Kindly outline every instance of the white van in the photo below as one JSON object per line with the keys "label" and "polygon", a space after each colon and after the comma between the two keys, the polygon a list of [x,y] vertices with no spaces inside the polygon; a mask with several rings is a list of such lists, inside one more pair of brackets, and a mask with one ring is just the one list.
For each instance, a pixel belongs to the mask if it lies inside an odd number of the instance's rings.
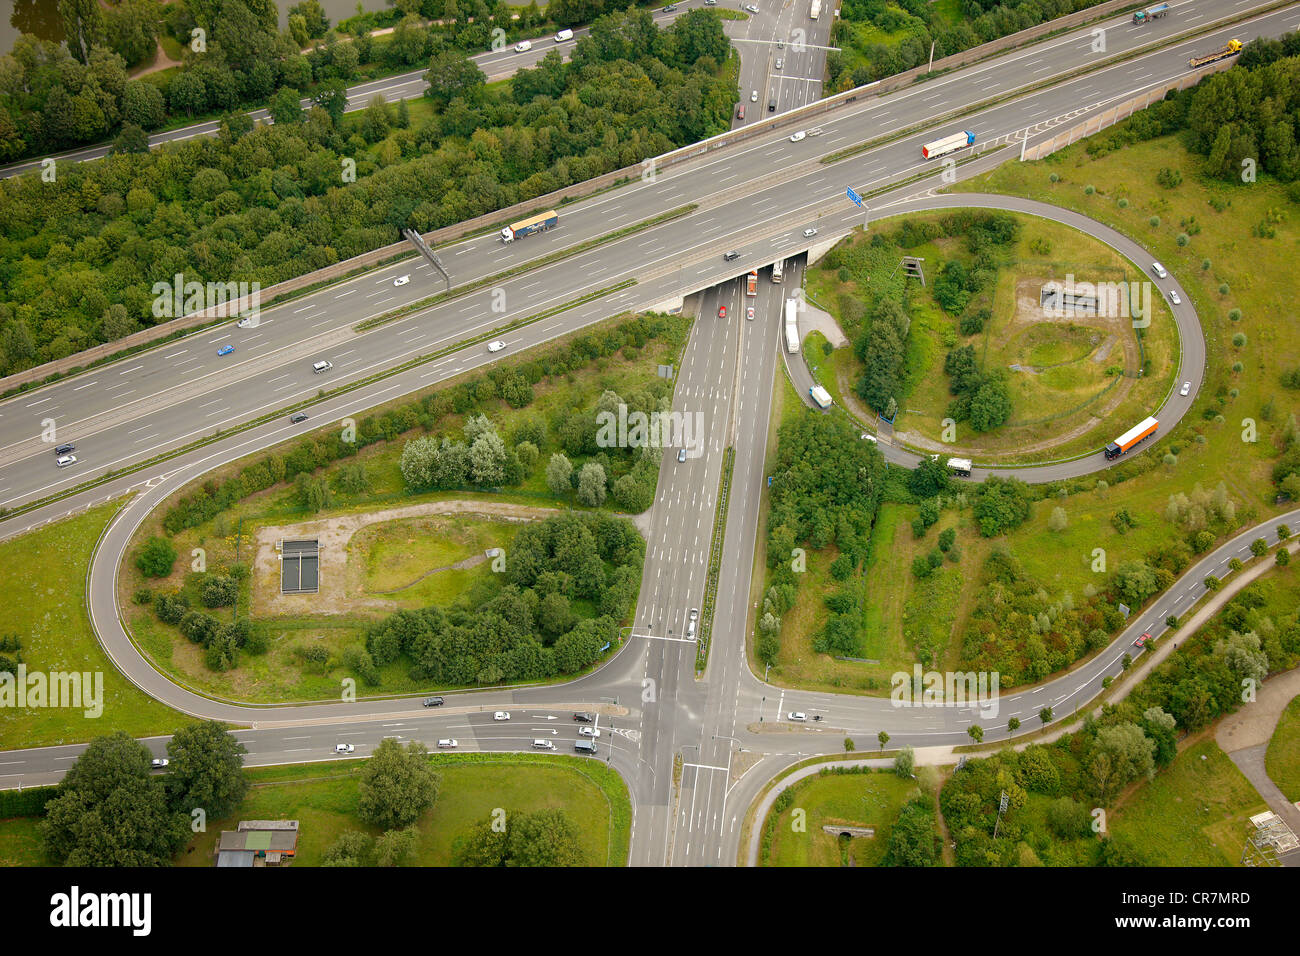
{"label": "white van", "polygon": [[437,743],[438,748],[443,749],[454,749],[458,747],[458,742],[456,739],[446,738],[444,739],[439,739]]}
{"label": "white van", "polygon": [[563,42],[573,39],[574,34],[572,29],[566,29],[562,29],[555,35],[554,40],[557,44]]}
{"label": "white van", "polygon": [[552,741],[544,739],[534,739],[532,742],[532,748],[542,750],[555,750],[555,746]]}
{"label": "white van", "polygon": [[514,48],[516,52],[526,52],[532,49],[531,41],[525,40],[516,44]]}
{"label": "white van", "polygon": [[313,368],[314,373],[321,373],[333,368],[332,362],[327,361],[322,361],[314,363]]}

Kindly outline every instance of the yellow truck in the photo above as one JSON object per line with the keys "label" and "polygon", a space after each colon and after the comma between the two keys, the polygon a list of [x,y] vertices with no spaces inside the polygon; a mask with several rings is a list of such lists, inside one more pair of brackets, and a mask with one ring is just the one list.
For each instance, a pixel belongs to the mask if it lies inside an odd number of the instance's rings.
{"label": "yellow truck", "polygon": [[1236,39],[1232,39],[1225,45],[1212,53],[1202,56],[1194,57],[1189,60],[1189,68],[1195,68],[1238,54],[1242,48],[1242,42]]}

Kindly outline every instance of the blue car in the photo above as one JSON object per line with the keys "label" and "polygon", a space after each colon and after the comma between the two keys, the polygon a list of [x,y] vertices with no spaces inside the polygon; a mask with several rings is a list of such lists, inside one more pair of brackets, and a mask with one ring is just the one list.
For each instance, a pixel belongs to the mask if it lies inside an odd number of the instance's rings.
{"label": "blue car", "polygon": [[224,356],[232,353],[236,350],[233,345],[227,345],[222,347],[218,351],[218,356]]}

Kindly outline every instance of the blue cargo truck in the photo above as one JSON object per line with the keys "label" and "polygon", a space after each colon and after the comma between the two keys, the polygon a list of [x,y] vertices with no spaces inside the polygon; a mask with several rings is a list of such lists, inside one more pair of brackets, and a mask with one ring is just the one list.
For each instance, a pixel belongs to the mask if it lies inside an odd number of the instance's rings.
{"label": "blue cargo truck", "polygon": [[1169,4],[1161,4],[1133,12],[1133,24],[1139,24],[1146,23],[1165,16],[1170,12],[1170,8]]}
{"label": "blue cargo truck", "polygon": [[502,241],[507,243],[554,227],[558,221],[557,212],[550,210],[536,215],[530,218],[509,225],[501,230]]}

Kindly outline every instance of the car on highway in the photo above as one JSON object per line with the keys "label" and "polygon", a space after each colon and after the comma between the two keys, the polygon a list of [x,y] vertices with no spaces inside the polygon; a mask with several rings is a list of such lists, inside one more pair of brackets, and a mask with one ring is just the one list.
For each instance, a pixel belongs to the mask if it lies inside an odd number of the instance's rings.
{"label": "car on highway", "polygon": [[393,283],[395,287],[403,286],[409,283],[411,275],[407,274],[395,278]]}
{"label": "car on highway", "polygon": [[599,729],[593,727],[583,726],[578,729],[578,734],[583,737],[597,738],[601,735]]}
{"label": "car on highway", "polygon": [[736,120],[743,120],[745,116],[746,109],[744,104],[738,104],[736,111]]}
{"label": "car on highway", "polygon": [[297,424],[307,420],[309,416],[305,413],[299,412],[291,415],[289,420],[291,424]]}
{"label": "car on highway", "polygon": [[1169,290],[1168,295],[1171,302],[1176,305],[1181,303],[1181,298],[1176,290]]}
{"label": "car on highway", "polygon": [[526,52],[532,49],[532,43],[527,39],[516,44],[514,48],[515,52]]}
{"label": "car on highway", "polygon": [[509,721],[511,717],[510,712],[500,711],[495,711],[492,718],[496,721]]}
{"label": "car on highway", "polygon": [[798,142],[803,140],[806,136],[806,132],[802,131],[797,131],[789,137],[791,142]]}
{"label": "car on highway", "polygon": [[455,749],[458,745],[458,741],[453,738],[438,739],[437,745],[439,749]]}
{"label": "car on highway", "polygon": [[746,308],[746,319],[750,321],[754,320],[755,316],[755,309],[752,305]]}
{"label": "car on highway", "polygon": [[748,12],[755,14],[759,13],[759,8],[753,4],[748,4],[743,8]]}
{"label": "car on highway", "polygon": [[337,743],[334,748],[334,752],[338,754],[349,754],[355,752],[355,745],[348,743]]}
{"label": "car on highway", "polygon": [[788,719],[792,721],[807,721],[807,715],[802,712],[793,711],[788,713]]}
{"label": "car on highway", "polygon": [[818,233],[817,229],[813,227],[811,227],[804,229],[802,235],[806,238],[810,238],[816,236]]}
{"label": "car on highway", "polygon": [[720,305],[718,311],[718,318],[723,319],[727,318],[727,310],[725,305]]}
{"label": "car on highway", "polygon": [[56,466],[61,468],[69,466],[79,461],[75,455],[65,455],[56,458]]}
{"label": "car on highway", "polygon": [[556,750],[555,746],[552,741],[543,739],[534,739],[532,742],[532,748],[542,750]]}
{"label": "car on highway", "polygon": [[740,252],[733,250],[724,253],[724,261],[733,261],[739,258]]}
{"label": "car on highway", "polygon": [[717,5],[717,0],[704,0],[704,5],[709,6]]}
{"label": "car on highway", "polygon": [[1133,646],[1140,648],[1144,648],[1152,636],[1151,636],[1150,632],[1145,632],[1135,640]]}
{"label": "car on highway", "polygon": [[235,347],[232,345],[227,345],[220,348],[217,353],[219,357],[231,354],[235,351]]}
{"label": "car on highway", "polygon": [[822,128],[818,127],[815,127],[807,132],[809,136],[820,136],[823,132]]}
{"label": "car on highway", "polygon": [[595,721],[595,716],[588,712],[575,712],[573,715],[573,720],[578,722],[587,723],[591,723]]}
{"label": "car on highway", "polygon": [[778,57],[775,61],[774,65],[774,69],[779,71],[783,69],[783,58]]}
{"label": "car on highway", "polygon": [[573,39],[574,34],[572,29],[565,28],[557,32],[557,33],[554,37],[554,43],[560,43]]}
{"label": "car on highway", "polygon": [[695,636],[699,613],[698,609],[693,608],[689,611],[686,635],[688,639]]}
{"label": "car on highway", "polygon": [[502,340],[496,340],[488,344],[488,350],[490,353],[494,353],[504,349],[506,347],[506,343]]}
{"label": "car on highway", "polygon": [[753,90],[751,93],[750,102],[757,102],[759,94],[757,90]]}
{"label": "car on highway", "polygon": [[332,362],[326,361],[320,361],[313,364],[313,372],[316,374],[322,373],[326,371],[332,370],[333,367]]}
{"label": "car on highway", "polygon": [[75,450],[75,445],[68,443],[57,445],[54,451],[57,456],[69,454]]}
{"label": "car on highway", "polygon": [[1179,394],[1184,397],[1189,396],[1191,388],[1191,384],[1189,381],[1185,381],[1182,385]]}
{"label": "car on highway", "polygon": [[255,327],[256,319],[254,316],[247,316],[238,320],[237,327],[242,328]]}
{"label": "car on highway", "polygon": [[1167,278],[1167,272],[1163,266],[1158,262],[1152,262],[1152,270],[1158,278],[1163,279]]}
{"label": "car on highway", "polygon": [[677,461],[680,463],[684,463],[687,459],[687,452],[684,447],[679,450],[677,456]]}
{"label": "car on highway", "polygon": [[784,43],[783,39],[778,39],[776,43],[776,49],[780,50],[784,49]]}
{"label": "car on highway", "polygon": [[156,757],[151,760],[151,769],[163,769],[169,765],[169,759],[167,758]]}
{"label": "car on highway", "polygon": [[661,8],[661,12],[668,13],[675,12],[677,8],[674,4],[668,4]]}
{"label": "car on highway", "polygon": [[430,707],[442,706],[445,702],[443,697],[439,696],[433,696],[427,698],[422,701],[422,706],[427,708]]}

